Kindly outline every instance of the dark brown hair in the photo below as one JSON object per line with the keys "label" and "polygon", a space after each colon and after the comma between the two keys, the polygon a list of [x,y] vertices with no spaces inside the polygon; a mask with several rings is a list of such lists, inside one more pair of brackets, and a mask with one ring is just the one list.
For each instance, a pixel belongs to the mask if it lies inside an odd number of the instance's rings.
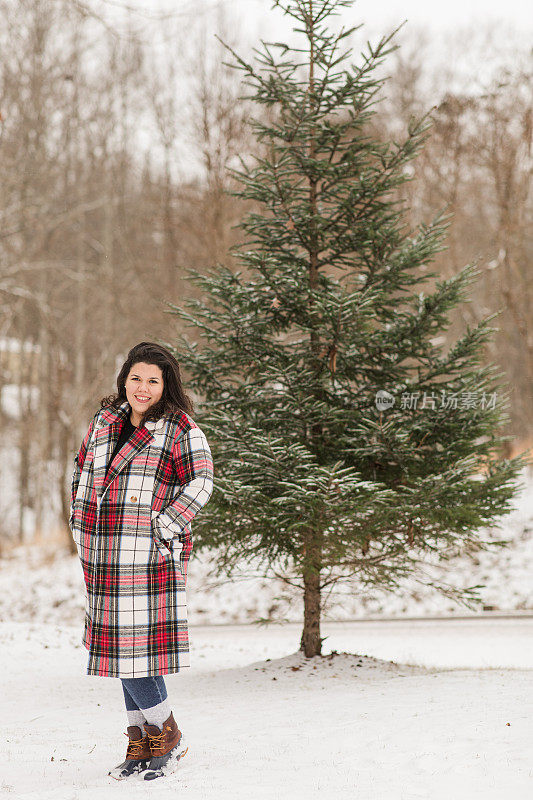
{"label": "dark brown hair", "polygon": [[149,342],[141,342],[131,349],[117,377],[117,393],[102,398],[100,402],[100,408],[110,407],[116,409],[127,399],[125,387],[125,382],[133,365],[140,362],[158,366],[162,370],[163,380],[163,392],[160,400],[148,409],[142,417],[143,422],[150,420],[156,420],[167,414],[173,414],[182,411],[192,415],[194,411],[192,400],[185,394],[181,380],[179,364],[173,355],[165,348],[155,343]]}

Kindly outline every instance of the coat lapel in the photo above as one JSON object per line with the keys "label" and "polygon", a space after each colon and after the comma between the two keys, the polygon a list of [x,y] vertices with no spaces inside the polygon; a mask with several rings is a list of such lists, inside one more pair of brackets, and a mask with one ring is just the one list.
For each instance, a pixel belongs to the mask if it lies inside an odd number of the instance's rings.
{"label": "coat lapel", "polygon": [[[114,479],[126,466],[147,444],[153,440],[153,435],[144,427],[138,428],[124,444],[115,456],[104,479],[102,486],[102,493]],[[119,426],[117,426],[117,430],[114,432],[113,443],[110,449],[111,454],[118,438]]]}
{"label": "coat lapel", "polygon": [[158,429],[165,423],[164,419],[156,421],[149,421],[135,431],[115,455],[106,476],[106,469],[118,439],[120,430],[124,420],[132,412],[129,404],[126,400],[117,410],[111,409],[104,414],[96,434],[94,465],[94,483],[97,494],[100,499],[108,486],[132,459],[150,443],[154,440],[153,431]]}

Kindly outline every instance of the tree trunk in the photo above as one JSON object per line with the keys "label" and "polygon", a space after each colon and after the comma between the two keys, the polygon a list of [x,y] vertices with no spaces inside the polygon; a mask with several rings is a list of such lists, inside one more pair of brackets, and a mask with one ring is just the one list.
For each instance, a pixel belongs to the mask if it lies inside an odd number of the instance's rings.
{"label": "tree trunk", "polygon": [[33,352],[26,356],[25,349],[26,340],[21,337],[19,344],[18,357],[18,406],[20,410],[18,436],[19,458],[18,481],[19,479],[18,494],[19,505],[18,510],[19,515],[18,526],[18,540],[21,545],[26,544],[26,522],[27,510],[30,505],[29,476],[30,468],[30,447],[31,443],[30,424],[32,407],[31,402],[31,393],[33,385],[31,381],[30,370],[27,365],[31,368],[32,364]]}
{"label": "tree trunk", "polygon": [[[66,521],[64,530],[69,551],[73,555],[77,555],[77,548],[75,542],[68,526],[68,522],[70,509],[70,494],[72,473],[74,466],[70,444],[69,429],[65,426],[61,426],[60,432],[59,445],[57,449],[58,457],[63,465],[58,482],[58,492],[61,504],[61,518]],[[80,444],[76,442],[76,448]]]}
{"label": "tree trunk", "polygon": [[304,590],[304,625],[301,638],[300,648],[308,658],[321,654],[320,617],[320,579],[321,557],[321,538],[314,531],[309,533],[306,542],[306,557],[303,570]]}
{"label": "tree trunk", "polygon": [[[304,625],[301,641],[301,647],[307,658],[321,654],[320,619],[320,577],[322,550],[322,534],[315,531],[308,531],[304,543],[304,560],[303,569],[304,591]],[[309,257],[309,286],[314,292],[318,287],[318,241],[316,217],[318,213],[317,196],[317,181],[309,178],[309,206],[311,214]],[[320,319],[316,312],[314,299],[310,295],[309,306],[310,317],[316,320],[310,331],[311,346],[317,379],[316,395],[318,399],[322,396],[321,384],[322,360],[320,355],[321,345],[319,332]],[[308,35],[310,46],[309,71],[309,106],[311,113],[316,107],[314,80],[315,42],[312,0],[309,0]],[[322,434],[322,427],[320,423],[314,423],[311,427],[311,440],[316,442],[318,449]],[[311,160],[316,157],[315,136],[315,128],[313,124],[310,129],[309,142],[309,156]]]}

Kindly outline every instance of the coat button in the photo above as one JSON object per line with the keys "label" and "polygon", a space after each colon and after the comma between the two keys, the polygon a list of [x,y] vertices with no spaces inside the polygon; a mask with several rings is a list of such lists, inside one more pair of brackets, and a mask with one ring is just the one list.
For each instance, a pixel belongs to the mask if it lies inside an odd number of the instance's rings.
{"label": "coat button", "polygon": [[139,499],[135,496],[131,496],[130,498],[131,502],[137,502],[137,499]]}

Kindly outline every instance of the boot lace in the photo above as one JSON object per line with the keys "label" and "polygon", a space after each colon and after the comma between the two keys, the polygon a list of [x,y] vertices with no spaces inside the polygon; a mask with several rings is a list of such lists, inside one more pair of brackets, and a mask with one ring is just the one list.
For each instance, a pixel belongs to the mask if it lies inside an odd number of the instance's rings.
{"label": "boot lace", "polygon": [[164,751],[164,742],[165,732],[163,731],[159,734],[153,735],[147,732],[149,738],[152,754],[157,755],[159,751]]}
{"label": "boot lace", "polygon": [[[126,758],[138,759],[140,758],[144,747],[145,739],[143,738],[139,740],[133,740],[129,739],[129,743],[127,749]],[[129,736],[125,731],[124,735]]]}

